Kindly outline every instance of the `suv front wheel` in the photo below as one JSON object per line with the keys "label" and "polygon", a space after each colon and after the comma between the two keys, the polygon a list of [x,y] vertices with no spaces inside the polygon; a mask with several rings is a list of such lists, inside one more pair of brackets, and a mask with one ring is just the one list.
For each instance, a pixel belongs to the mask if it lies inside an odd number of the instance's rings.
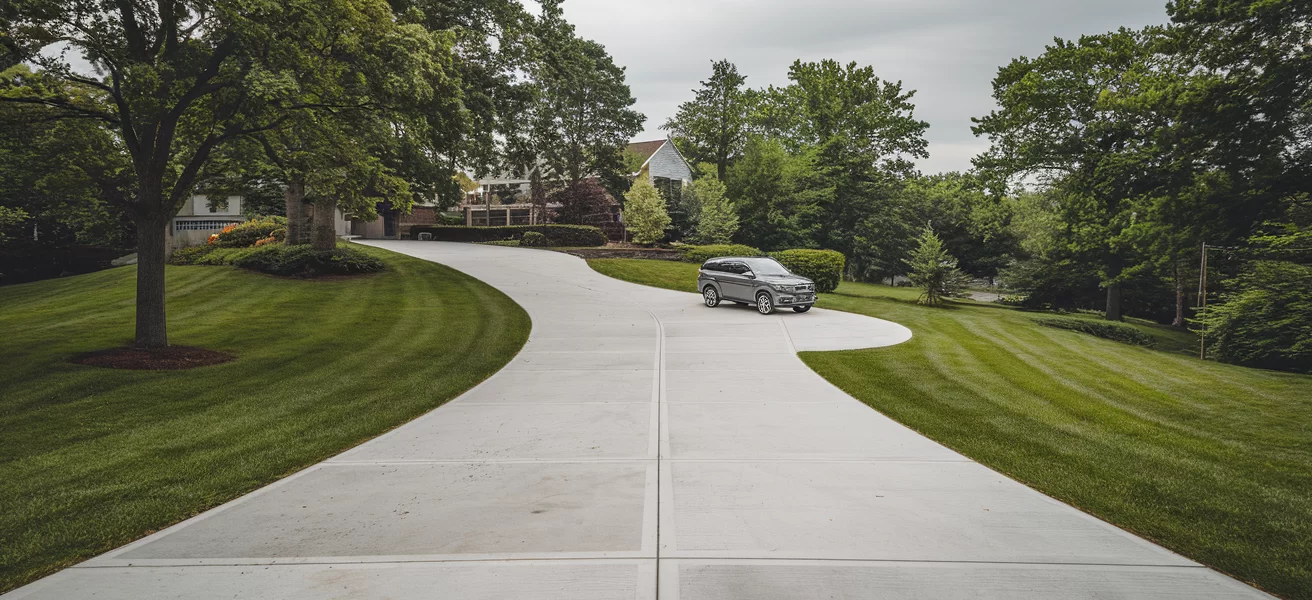
{"label": "suv front wheel", "polygon": [[764,315],[768,315],[774,312],[774,308],[772,299],[768,292],[760,292],[756,298],[756,305],[758,312]]}

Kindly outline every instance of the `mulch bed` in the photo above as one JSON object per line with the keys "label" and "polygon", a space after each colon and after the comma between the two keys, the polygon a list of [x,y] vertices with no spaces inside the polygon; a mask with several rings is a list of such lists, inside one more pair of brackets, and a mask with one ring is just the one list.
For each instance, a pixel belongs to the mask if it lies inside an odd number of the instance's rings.
{"label": "mulch bed", "polygon": [[71,362],[78,364],[109,368],[136,370],[180,370],[225,363],[236,359],[235,355],[201,348],[184,346],[170,346],[165,348],[151,349],[128,347],[115,348],[82,354],[73,358]]}
{"label": "mulch bed", "polygon": [[602,248],[570,249],[567,253],[586,259],[605,258],[620,258],[643,259],[677,261],[682,259],[682,254],[676,250],[636,247],[628,247],[617,245],[609,245]]}

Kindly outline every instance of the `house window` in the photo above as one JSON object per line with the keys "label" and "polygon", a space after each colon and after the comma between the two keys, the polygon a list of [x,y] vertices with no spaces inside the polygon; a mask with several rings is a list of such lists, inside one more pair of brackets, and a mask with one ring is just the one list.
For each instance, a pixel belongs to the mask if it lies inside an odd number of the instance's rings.
{"label": "house window", "polygon": [[654,177],[652,180],[653,185],[661,194],[669,206],[676,206],[681,202],[683,184],[682,180],[666,178],[667,177]]}
{"label": "house window", "polygon": [[174,231],[192,231],[215,230],[221,230],[230,225],[242,223],[239,221],[212,220],[174,220]]}

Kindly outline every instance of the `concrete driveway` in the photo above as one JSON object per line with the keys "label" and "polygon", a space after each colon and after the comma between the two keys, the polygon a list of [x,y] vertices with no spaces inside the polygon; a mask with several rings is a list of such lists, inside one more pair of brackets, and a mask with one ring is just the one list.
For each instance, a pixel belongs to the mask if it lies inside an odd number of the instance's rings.
{"label": "concrete driveway", "polygon": [[1018,484],[880,415],[812,373],[795,351],[873,347],[904,342],[912,333],[895,323],[823,310],[765,316],[731,305],[705,309],[695,295],[630,285],[595,273],[580,259],[554,252],[460,244],[401,241],[370,244],[452,266],[502,289],[530,313],[534,327],[526,347],[504,370],[452,402],[384,436],[198,517],[28,586],[4,598],[235,598],[648,599],[675,600],[821,598],[1264,598],[1259,592]]}

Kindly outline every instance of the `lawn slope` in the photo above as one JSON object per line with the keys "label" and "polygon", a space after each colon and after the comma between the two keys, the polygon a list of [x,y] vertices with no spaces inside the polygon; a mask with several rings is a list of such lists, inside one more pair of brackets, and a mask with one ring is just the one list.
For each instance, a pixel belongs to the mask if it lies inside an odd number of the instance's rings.
{"label": "lawn slope", "polygon": [[[1135,326],[1155,337],[1158,349],[1147,349],[1037,325],[1029,312],[963,301],[942,309],[915,305],[915,290],[844,282],[835,293],[821,295],[819,306],[887,319],[909,327],[915,336],[908,342],[888,348],[835,352],[803,352],[801,358],[822,376],[870,406],[929,437],[1049,495],[1266,590],[1290,598],[1312,598],[1312,377],[1242,368],[1197,360],[1183,352],[1194,344],[1189,334],[1140,323]],[[697,265],[669,262],[604,259],[588,261],[598,271],[627,281],[694,292]]]}
{"label": "lawn slope", "polygon": [[447,267],[380,250],[362,248],[386,261],[390,270],[376,275],[315,281],[274,278],[229,267],[168,267],[170,342],[230,352],[239,356],[235,362],[185,371],[163,372],[120,371],[69,364],[69,356],[129,343],[133,324],[133,267],[0,289],[0,391],[0,592],[125,543],[246,493],[384,432],[444,403],[499,370],[525,343],[530,325],[527,313],[495,289]]}

